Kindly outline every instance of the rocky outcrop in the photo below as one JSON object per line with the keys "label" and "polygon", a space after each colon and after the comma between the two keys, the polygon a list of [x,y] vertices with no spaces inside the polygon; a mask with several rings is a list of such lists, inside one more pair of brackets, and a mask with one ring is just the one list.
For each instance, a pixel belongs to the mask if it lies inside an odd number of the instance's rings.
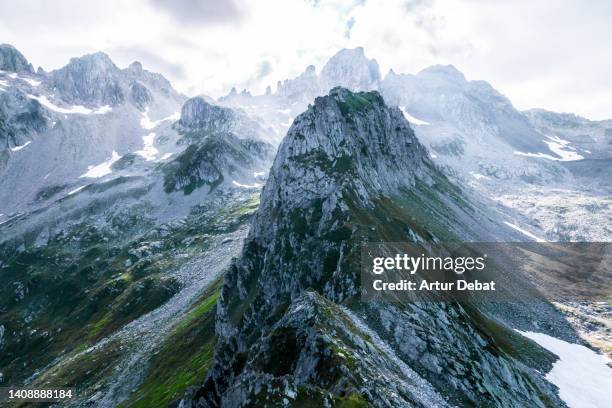
{"label": "rocky outcrop", "polygon": [[23,55],[17,49],[12,46],[8,44],[0,44],[0,70],[5,71],[19,73],[23,72],[28,73],[33,73],[34,71],[32,66]]}
{"label": "rocky outcrop", "polygon": [[364,91],[377,89],[381,79],[379,67],[376,60],[367,58],[362,47],[352,49],[342,49],[332,57],[323,67],[319,75],[317,75],[315,66],[311,65],[306,68],[305,72],[293,79],[286,80],[277,84],[277,94],[285,98],[309,101],[318,96],[324,95],[332,88],[338,86],[344,87],[354,91]]}
{"label": "rocky outcrop", "polygon": [[264,168],[271,158],[273,152],[271,146],[263,142],[246,139],[240,139],[230,133],[221,132],[208,135],[190,145],[176,158],[164,166],[164,189],[168,193],[181,190],[187,195],[197,188],[207,185],[212,190],[223,183],[229,175],[239,179],[246,177],[251,178],[254,171]]}
{"label": "rocky outcrop", "polygon": [[182,407],[299,406],[369,405],[394,407],[464,405],[547,406],[564,406],[539,372],[549,368],[554,357],[468,304],[438,303],[385,304],[361,302],[359,295],[359,264],[361,243],[368,242],[417,240],[421,241],[489,239],[477,225],[492,232],[499,228],[481,214],[435,167],[398,109],[387,107],[377,92],[355,93],[336,87],[328,96],[317,98],[309,110],[298,116],[279,149],[241,258],[229,270],[218,307],[216,330],[218,341],[215,366],[203,386],[186,395]]}
{"label": "rocky outcrop", "polygon": [[381,76],[379,66],[376,60],[366,58],[363,47],[358,47],[354,49],[343,49],[333,56],[325,65],[321,71],[320,80],[323,89],[328,90],[336,86],[344,87],[354,91],[367,91],[377,89],[381,80]]}
{"label": "rocky outcrop", "polygon": [[75,104],[106,105],[114,106],[123,103],[125,99],[125,94],[121,86],[119,77],[120,71],[106,54],[100,52],[93,54],[89,54],[79,58],[72,58],[68,65],[52,73],[54,85],[64,101]]}
{"label": "rocky outcrop", "polygon": [[203,97],[194,97],[185,102],[181,110],[181,116],[178,124],[187,128],[213,128],[219,131],[228,131],[231,127],[235,116],[233,110],[209,104]]}
{"label": "rocky outcrop", "polygon": [[153,99],[152,95],[148,88],[135,80],[130,86],[130,96],[131,100],[139,110],[144,111],[146,107],[150,104]]}

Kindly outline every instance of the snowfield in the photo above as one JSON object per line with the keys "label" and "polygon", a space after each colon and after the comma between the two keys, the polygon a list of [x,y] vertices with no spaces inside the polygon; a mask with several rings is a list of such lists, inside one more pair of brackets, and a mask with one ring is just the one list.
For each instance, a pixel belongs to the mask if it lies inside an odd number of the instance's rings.
{"label": "snowfield", "polygon": [[567,404],[571,408],[604,408],[612,406],[612,369],[606,365],[606,361],[604,357],[588,348],[581,345],[569,343],[551,336],[542,333],[528,332],[519,332],[524,336],[534,341],[546,349],[557,355],[559,359],[554,364],[552,369],[546,376],[547,380],[559,387],[559,395]]}
{"label": "snowfield", "polygon": [[112,109],[110,106],[106,105],[94,110],[78,105],[74,105],[69,108],[63,108],[56,105],[49,101],[47,97],[43,95],[44,96],[27,95],[29,98],[37,101],[46,108],[50,110],[58,113],[67,114],[81,114],[85,115],[94,114],[105,114],[111,111]]}
{"label": "snowfield", "polygon": [[10,148],[11,151],[15,152],[19,151],[24,148],[30,144],[31,144],[31,141],[28,141],[22,145],[13,147],[14,148]]}
{"label": "snowfield", "polygon": [[516,225],[506,221],[504,221],[505,224],[510,227],[518,231],[537,242],[545,242],[547,241],[543,239],[538,237],[531,233],[523,229]]}
{"label": "snowfield", "polygon": [[121,157],[114,149],[110,158],[104,162],[98,165],[94,166],[89,166],[88,171],[79,177],[81,178],[99,178],[107,175],[111,173],[112,171],[111,167],[115,162],[121,158]]}
{"label": "snowfield", "polygon": [[410,124],[419,125],[429,125],[430,123],[417,118],[407,112],[404,106],[399,107],[403,114],[405,118]]}

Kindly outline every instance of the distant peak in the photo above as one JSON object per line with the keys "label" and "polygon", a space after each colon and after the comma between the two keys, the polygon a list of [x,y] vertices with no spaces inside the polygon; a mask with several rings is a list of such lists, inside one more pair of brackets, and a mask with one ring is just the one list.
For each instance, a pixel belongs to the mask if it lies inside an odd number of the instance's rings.
{"label": "distant peak", "polygon": [[342,49],[329,59],[321,71],[321,77],[323,85],[327,87],[332,87],[338,85],[354,90],[365,90],[376,89],[381,79],[380,69],[376,60],[366,58],[363,47],[358,47],[353,49]]}
{"label": "distant peak", "polygon": [[12,72],[24,72],[33,73],[34,71],[32,66],[21,52],[19,51],[13,46],[9,44],[0,44],[0,70]]}
{"label": "distant peak", "polygon": [[316,73],[316,67],[313,65],[309,65],[305,70],[304,74],[309,75],[315,75]]}
{"label": "distant peak", "polygon": [[466,81],[465,77],[454,65],[448,64],[450,65],[434,65],[426,68],[420,71],[417,75],[428,75],[442,77],[460,81]]}
{"label": "distant peak", "polygon": [[345,48],[338,51],[332,58],[339,56],[345,56],[364,57],[365,59],[365,52],[363,47],[359,46],[351,49],[349,48]]}
{"label": "distant peak", "polygon": [[220,130],[226,128],[231,125],[231,120],[233,116],[233,110],[208,103],[204,97],[198,96],[189,99],[185,102],[182,108],[179,123],[183,126],[190,128],[195,128],[214,127]]}
{"label": "distant peak", "polygon": [[143,69],[143,68],[142,64],[138,61],[134,61],[128,66],[128,70],[134,73],[142,73]]}
{"label": "distant peak", "polygon": [[118,71],[118,68],[107,54],[102,52],[97,52],[90,54],[86,54],[80,57],[71,58],[69,63],[62,69],[95,71],[99,72],[106,71]]}

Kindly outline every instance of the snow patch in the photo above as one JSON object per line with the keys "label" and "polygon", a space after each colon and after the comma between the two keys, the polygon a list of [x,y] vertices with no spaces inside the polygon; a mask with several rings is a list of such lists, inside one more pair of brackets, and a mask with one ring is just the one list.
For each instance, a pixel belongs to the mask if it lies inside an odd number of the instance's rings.
{"label": "snow patch", "polygon": [[156,134],[152,132],[142,137],[143,141],[143,149],[135,152],[137,154],[144,158],[146,161],[150,161],[154,160],[159,152],[154,146],[154,141]]}
{"label": "snow patch", "polygon": [[546,240],[542,239],[527,231],[521,228],[516,225],[506,221],[504,221],[505,224],[514,229],[529,237],[533,239],[537,242],[546,242]]}
{"label": "snow patch", "polygon": [[534,341],[539,345],[557,355],[559,359],[553,365],[552,369],[546,376],[547,380],[559,387],[559,396],[570,408],[585,408],[608,407],[612,406],[612,370],[607,366],[605,358],[584,346],[570,343],[542,333],[518,331],[524,336]]}
{"label": "snow patch", "polygon": [[265,175],[266,173],[262,171],[263,172],[254,172],[253,175],[255,178],[260,177]]}
{"label": "snow patch", "polygon": [[547,136],[548,140],[543,140],[548,146],[550,150],[559,156],[559,158],[543,153],[527,153],[518,151],[514,151],[515,155],[530,157],[541,158],[557,161],[574,161],[584,159],[583,156],[571,150],[575,150],[573,147],[569,146],[570,142],[555,136]]}
{"label": "snow patch", "polygon": [[36,100],[42,105],[48,109],[59,113],[68,114],[82,114],[86,115],[91,114],[104,114],[109,112],[113,109],[107,105],[100,107],[96,110],[92,110],[83,106],[78,105],[74,105],[69,108],[63,108],[56,105],[49,101],[47,97],[43,95],[44,96],[27,95],[27,97],[31,99]]}
{"label": "snow patch", "polygon": [[104,105],[92,112],[95,114],[104,114],[108,113],[112,111],[112,107],[108,105]]}
{"label": "snow patch", "polygon": [[94,166],[89,166],[87,172],[80,176],[80,178],[99,178],[111,173],[111,166],[122,157],[114,150],[113,151],[111,157],[104,162],[98,165]]}
{"label": "snow patch", "polygon": [[254,183],[253,185],[248,185],[242,184],[234,180],[231,183],[238,187],[250,189],[253,188],[261,188],[262,186],[262,185],[258,183]]}
{"label": "snow patch", "polygon": [[84,185],[68,192],[67,195],[69,196],[75,194],[83,189],[89,185]]}
{"label": "snow patch", "polygon": [[169,116],[156,121],[152,121],[148,113],[149,109],[146,108],[140,123],[141,127],[147,130],[151,130],[157,126],[162,122],[167,121],[175,121],[180,119],[180,112],[176,112]]}
{"label": "snow patch", "polygon": [[10,149],[11,151],[15,152],[20,150],[24,148],[30,144],[31,142],[32,141],[28,141],[24,144],[19,146],[16,146]]}
{"label": "snow patch", "polygon": [[172,156],[172,153],[167,153],[163,155],[160,159],[161,160],[166,160]]}
{"label": "snow patch", "polygon": [[430,123],[417,118],[412,115],[408,112],[406,110],[404,106],[399,107],[403,114],[406,120],[407,119],[408,120],[410,124],[419,125],[429,125]]}
{"label": "snow patch", "polygon": [[471,171],[470,173],[476,180],[485,179],[489,179],[489,177],[482,174]]}
{"label": "snow patch", "polygon": [[23,78],[22,76],[20,79],[26,82],[32,86],[32,87],[36,87],[40,85],[41,83],[41,81],[36,80],[28,78]]}

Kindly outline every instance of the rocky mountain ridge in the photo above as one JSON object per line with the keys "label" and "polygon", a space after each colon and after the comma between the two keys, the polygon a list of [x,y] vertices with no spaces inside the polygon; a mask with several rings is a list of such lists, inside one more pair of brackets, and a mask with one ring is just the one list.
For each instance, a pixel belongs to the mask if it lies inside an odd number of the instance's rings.
{"label": "rocky mountain ridge", "polygon": [[[360,406],[443,406],[461,404],[493,404],[502,402],[509,406],[564,406],[537,370],[551,364],[551,356],[514,334],[511,329],[473,306],[448,303],[412,304],[362,303],[359,298],[359,247],[366,242],[405,240],[427,242],[452,239],[493,238],[513,235],[508,228],[492,225],[481,208],[469,200],[439,172],[398,108],[388,108],[378,92],[355,93],[335,87],[328,96],[317,98],[312,106],[296,119],[279,149],[243,252],[228,272],[218,307],[216,329],[218,340],[214,367],[204,385],[186,396],[180,406],[187,407],[306,405],[333,406],[351,402]],[[516,345],[509,348],[502,339],[506,337]],[[474,230],[477,218],[482,229]]]}

